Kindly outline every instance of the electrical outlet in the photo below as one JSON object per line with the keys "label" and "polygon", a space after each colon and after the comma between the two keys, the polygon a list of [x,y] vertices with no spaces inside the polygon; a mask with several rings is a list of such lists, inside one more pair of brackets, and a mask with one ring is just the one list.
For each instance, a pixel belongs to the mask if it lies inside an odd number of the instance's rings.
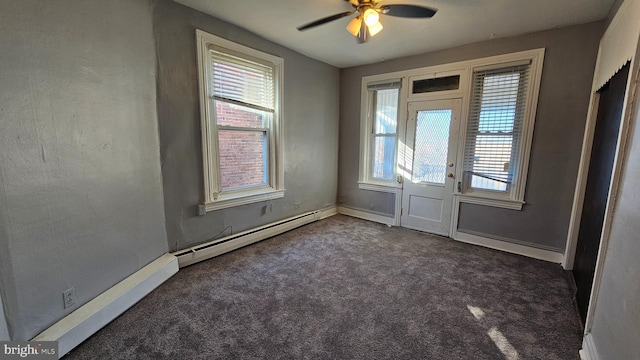
{"label": "electrical outlet", "polygon": [[63,301],[64,307],[65,309],[74,306],[76,303],[76,297],[75,288],[73,287],[68,289],[63,292]]}

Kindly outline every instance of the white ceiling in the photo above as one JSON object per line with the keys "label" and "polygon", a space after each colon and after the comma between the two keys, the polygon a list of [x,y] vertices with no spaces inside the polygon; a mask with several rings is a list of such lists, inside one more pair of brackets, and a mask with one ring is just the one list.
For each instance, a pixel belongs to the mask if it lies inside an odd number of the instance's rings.
{"label": "white ceiling", "polygon": [[346,17],[303,32],[298,32],[297,27],[327,16],[351,10],[351,4],[342,0],[174,0],[183,4],[244,28],[265,38],[316,59],[341,68],[382,61],[388,59],[429,52],[496,38],[509,37],[548,29],[600,20],[605,18],[615,0],[382,0],[381,4],[407,4],[418,5],[438,9],[437,15],[430,19],[414,19],[380,16],[384,29],[366,43],[358,44],[356,39],[344,29],[352,17]]}

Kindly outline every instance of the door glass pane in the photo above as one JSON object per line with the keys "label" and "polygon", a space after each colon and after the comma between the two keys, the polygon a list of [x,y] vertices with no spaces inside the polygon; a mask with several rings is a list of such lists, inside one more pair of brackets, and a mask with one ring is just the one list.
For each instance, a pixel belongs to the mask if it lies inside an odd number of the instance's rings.
{"label": "door glass pane", "polygon": [[219,145],[219,153],[221,185],[223,190],[244,187],[267,185],[268,163],[268,148],[267,135],[266,131],[254,131],[228,130],[218,129]]}
{"label": "door glass pane", "polygon": [[445,183],[447,168],[447,160],[450,124],[452,115],[452,109],[426,110],[418,111],[417,117],[414,148],[413,171],[412,181],[415,183],[420,182],[425,182],[441,184]]}

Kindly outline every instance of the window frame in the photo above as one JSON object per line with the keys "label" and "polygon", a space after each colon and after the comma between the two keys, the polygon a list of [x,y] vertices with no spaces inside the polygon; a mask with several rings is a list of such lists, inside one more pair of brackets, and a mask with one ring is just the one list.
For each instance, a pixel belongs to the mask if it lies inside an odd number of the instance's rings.
{"label": "window frame", "polygon": [[[464,133],[461,138],[462,142],[460,149],[462,156],[458,169],[457,177],[462,183],[462,190],[459,196],[461,202],[498,207],[517,210],[521,210],[525,202],[524,198],[528,173],[531,150],[540,86],[545,49],[537,49],[528,51],[489,58],[474,63],[469,69],[470,84],[472,84],[474,73],[479,70],[489,70],[505,68],[518,63],[529,62],[527,92],[525,96],[524,113],[520,138],[519,153],[510,156],[517,160],[516,169],[512,182],[507,191],[498,191],[474,189],[464,183],[463,174],[464,153],[467,147],[468,111],[464,122]],[[472,102],[472,86],[469,86],[467,93],[467,109]]]}
{"label": "window frame", "polygon": [[[200,208],[200,212],[206,212],[284,197],[284,164],[282,130],[283,117],[281,111],[282,107],[284,76],[284,59],[256,50],[196,29],[197,58],[203,162],[204,202]],[[216,109],[209,79],[211,66],[210,45],[218,50],[222,49],[233,55],[250,60],[268,64],[274,68],[274,110],[271,123],[267,130],[268,165],[267,184],[263,186],[240,187],[222,191],[221,187],[220,166],[218,144],[218,125],[216,121]]]}
{"label": "window frame", "polygon": [[[403,168],[402,142],[406,132],[407,106],[409,102],[458,98],[462,98],[462,108],[455,177],[461,181],[463,174],[463,164],[473,73],[474,69],[484,67],[500,67],[510,63],[526,61],[530,61],[529,84],[520,150],[517,159],[520,165],[518,178],[511,187],[511,191],[507,196],[486,191],[465,192],[461,189],[454,190],[454,201],[517,210],[521,210],[524,204],[525,190],[528,173],[533,134],[545,52],[544,47],[529,50],[492,56],[488,57],[436,65],[362,77],[361,88],[359,170],[358,185],[359,189],[399,194],[402,190],[402,181],[406,174]],[[371,99],[368,93],[368,84],[401,79],[401,83],[396,152],[396,181],[377,181],[370,178],[371,155],[369,151],[372,139],[370,129],[372,125],[372,118],[369,113],[371,106]],[[456,90],[448,90],[428,93],[412,94],[410,90],[415,80],[446,76],[460,75],[460,88]],[[399,213],[399,205],[397,201],[396,210]]]}
{"label": "window frame", "polygon": [[[397,189],[403,186],[398,180],[398,150],[400,135],[404,133],[406,102],[402,100],[406,98],[406,78],[395,76],[390,76],[388,75],[364,77],[362,80],[361,91],[361,100],[360,143],[359,178],[358,183],[359,189],[395,193]],[[393,178],[388,180],[372,177],[373,164],[373,148],[376,137],[383,135],[374,133],[375,113],[374,105],[376,105],[375,96],[376,91],[369,91],[370,86],[389,84],[399,82],[398,95],[398,105],[397,122],[395,136],[395,146],[394,161],[392,165],[394,172]]]}

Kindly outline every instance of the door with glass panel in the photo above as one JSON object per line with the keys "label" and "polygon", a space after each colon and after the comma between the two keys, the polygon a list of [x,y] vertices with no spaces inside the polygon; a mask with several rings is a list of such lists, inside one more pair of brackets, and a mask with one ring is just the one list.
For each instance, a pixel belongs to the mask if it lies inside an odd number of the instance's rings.
{"label": "door with glass panel", "polygon": [[402,162],[404,182],[402,197],[402,205],[401,226],[414,229],[448,236],[450,231],[452,203],[455,183],[455,171],[461,104],[461,99],[452,99],[409,103],[406,133]]}

